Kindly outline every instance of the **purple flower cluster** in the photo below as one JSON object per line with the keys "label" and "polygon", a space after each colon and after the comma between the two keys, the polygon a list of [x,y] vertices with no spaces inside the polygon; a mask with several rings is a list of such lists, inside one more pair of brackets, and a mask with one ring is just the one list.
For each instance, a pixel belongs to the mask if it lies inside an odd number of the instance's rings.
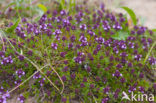
{"label": "purple flower cluster", "polygon": [[10,94],[9,94],[6,92],[5,91],[3,87],[1,85],[0,90],[0,103],[7,103],[7,99],[10,98]]}
{"label": "purple flower cluster", "polygon": [[54,50],[56,50],[58,46],[58,44],[54,43],[52,43],[51,46]]}
{"label": "purple flower cluster", "polygon": [[42,77],[41,76],[39,72],[37,73],[33,76],[34,79],[38,79]]}
{"label": "purple flower cluster", "polygon": [[2,57],[1,61],[1,65],[6,65],[14,63],[13,62],[12,56],[6,57],[5,58],[3,54],[1,57]]}
{"label": "purple flower cluster", "polygon": [[25,73],[22,69],[18,69],[16,72],[16,75],[20,78],[25,75]]}
{"label": "purple flower cluster", "polygon": [[25,98],[21,93],[19,97],[18,96],[18,101],[20,101],[20,103],[24,103],[25,99]]}
{"label": "purple flower cluster", "polygon": [[78,52],[78,56],[74,58],[75,62],[81,64],[83,64],[81,63],[85,60],[85,56],[83,52]]}
{"label": "purple flower cluster", "polygon": [[151,65],[156,65],[156,58],[153,57],[149,57],[148,60]]}

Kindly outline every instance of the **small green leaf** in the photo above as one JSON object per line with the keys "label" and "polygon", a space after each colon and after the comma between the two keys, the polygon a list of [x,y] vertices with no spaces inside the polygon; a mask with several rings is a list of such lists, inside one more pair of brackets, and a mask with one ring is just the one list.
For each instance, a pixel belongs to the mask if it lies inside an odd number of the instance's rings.
{"label": "small green leaf", "polygon": [[10,33],[14,31],[18,25],[21,20],[20,17],[15,23],[15,24],[11,26],[11,27],[6,30],[7,33]]}
{"label": "small green leaf", "polygon": [[42,11],[47,12],[47,8],[42,4],[38,4],[38,6]]}
{"label": "small green leaf", "polygon": [[153,37],[156,37],[156,29],[152,29],[152,30],[154,33],[153,32]]}
{"label": "small green leaf", "polygon": [[113,39],[120,40],[126,40],[126,38],[130,35],[128,34],[130,33],[121,31],[111,36]]}
{"label": "small green leaf", "polygon": [[135,14],[133,10],[127,7],[120,7],[123,9],[129,14],[132,20],[134,25],[138,24],[137,23],[137,19]]}
{"label": "small green leaf", "polygon": [[156,29],[152,29],[153,32],[156,32]]}

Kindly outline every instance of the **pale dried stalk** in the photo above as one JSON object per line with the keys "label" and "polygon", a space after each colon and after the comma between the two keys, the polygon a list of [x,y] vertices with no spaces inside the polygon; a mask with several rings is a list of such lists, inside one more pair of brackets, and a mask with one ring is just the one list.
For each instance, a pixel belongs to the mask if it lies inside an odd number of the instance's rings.
{"label": "pale dried stalk", "polygon": [[[18,88],[31,79],[34,75],[38,73],[40,71],[37,71],[35,72],[25,80],[17,86],[12,89],[5,94],[4,95],[10,94],[12,92]],[[48,64],[44,66],[39,70],[41,70],[48,66],[49,65],[51,64]]]}
{"label": "pale dried stalk", "polygon": [[144,60],[144,64],[145,64],[152,50],[156,44],[156,40],[151,47],[147,55],[146,54],[146,58]]}
{"label": "pale dried stalk", "polygon": [[60,93],[61,95],[63,93],[64,89],[64,83],[62,79],[58,73],[52,66],[49,60],[47,60],[50,65],[50,68],[56,73],[59,78],[61,82],[63,87]]}
{"label": "pale dried stalk", "polygon": [[5,47],[2,35],[0,34],[1,41],[3,45],[3,49],[5,52]]}

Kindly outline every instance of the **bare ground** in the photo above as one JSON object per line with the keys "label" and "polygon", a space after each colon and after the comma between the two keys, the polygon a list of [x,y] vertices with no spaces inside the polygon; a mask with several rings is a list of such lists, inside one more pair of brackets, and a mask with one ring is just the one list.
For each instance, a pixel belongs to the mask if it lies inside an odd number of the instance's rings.
{"label": "bare ground", "polygon": [[148,27],[148,28],[152,29],[156,28],[156,10],[155,12],[156,8],[156,0],[87,0],[89,1],[88,4],[88,5],[92,5],[90,4],[94,5],[95,3],[95,1],[99,3],[100,2],[105,2],[106,6],[106,8],[112,9],[114,11],[118,12],[127,13],[119,7],[123,6],[126,6],[132,9],[140,20],[141,24],[143,24],[143,25]]}

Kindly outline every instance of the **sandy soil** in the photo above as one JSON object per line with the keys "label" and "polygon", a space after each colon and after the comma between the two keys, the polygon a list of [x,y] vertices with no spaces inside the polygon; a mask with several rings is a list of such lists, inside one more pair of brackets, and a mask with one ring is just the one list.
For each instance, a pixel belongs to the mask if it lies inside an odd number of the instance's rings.
{"label": "sandy soil", "polygon": [[[156,8],[156,0],[98,0],[98,4],[100,2],[105,2],[107,8],[111,9],[117,12],[120,12],[127,13],[119,7],[124,6],[126,6],[132,9],[133,9],[137,16],[140,20],[141,24],[143,24],[143,25],[148,27],[152,29],[155,28],[156,28],[156,10],[155,12]],[[97,0],[89,0],[88,5],[92,4],[92,5],[96,4],[94,2],[96,1],[97,3]]]}
{"label": "sandy soil", "polygon": [[133,9],[137,16],[138,17],[142,20],[143,23],[144,21],[144,25],[150,28],[156,28],[156,10],[155,12],[156,8],[156,0],[121,0],[120,4],[123,5],[130,7],[132,9]]}

